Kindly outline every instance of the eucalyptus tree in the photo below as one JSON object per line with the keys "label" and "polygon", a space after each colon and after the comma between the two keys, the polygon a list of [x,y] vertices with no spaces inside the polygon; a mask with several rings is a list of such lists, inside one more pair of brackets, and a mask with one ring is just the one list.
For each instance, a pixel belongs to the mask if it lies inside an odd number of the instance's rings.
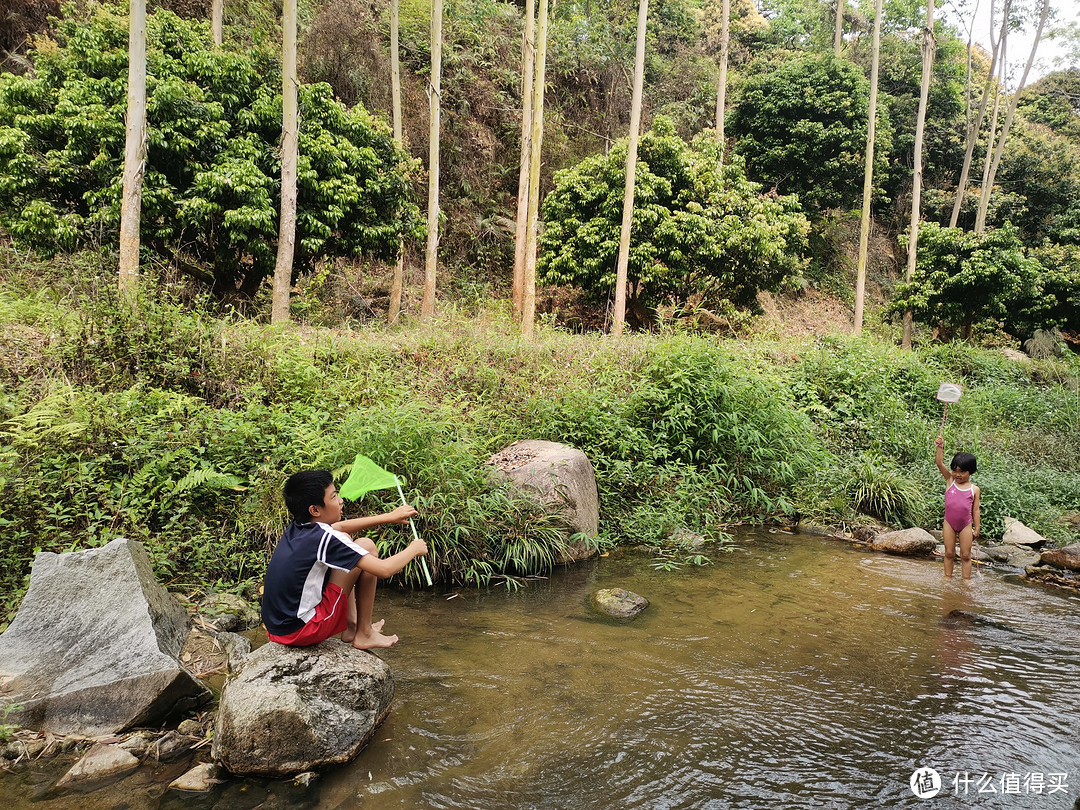
{"label": "eucalyptus tree", "polygon": [[[622,334],[626,310],[627,275],[634,204],[635,177],[641,116],[646,30],[648,10],[648,0],[639,0],[634,74],[630,128],[626,164],[622,219],[617,263],[614,314],[611,333],[614,337]],[[722,121],[723,111],[720,105],[723,97],[718,97],[718,120]],[[729,9],[729,0],[724,1],[725,10]],[[722,124],[718,123],[718,128],[722,133]],[[725,21],[725,38],[727,25]]]}
{"label": "eucalyptus tree", "polygon": [[[920,84],[920,98],[917,116],[913,160],[913,176],[911,209],[905,278],[906,282],[910,283],[915,273],[919,226],[921,217],[921,197],[923,178],[923,141],[935,47],[934,30],[934,0],[927,0],[925,25],[922,34],[922,70]],[[911,349],[913,320],[911,311],[904,314],[902,345],[905,349]]]}
{"label": "eucalyptus tree", "polygon": [[529,222],[531,146],[533,97],[536,63],[535,19],[536,13],[535,0],[526,0],[522,46],[522,109],[520,157],[517,204],[515,224],[515,245],[512,298],[514,311],[520,315],[523,309],[524,283],[528,226]]}
{"label": "eucalyptus tree", "polygon": [[835,26],[834,29],[834,57],[840,58],[842,49],[843,39],[843,26],[844,4],[843,0],[836,0]]}
{"label": "eucalyptus tree", "polygon": [[1001,133],[997,138],[989,164],[989,170],[981,190],[979,207],[976,216],[975,229],[979,234],[985,230],[985,223],[994,181],[1014,118],[1016,107],[1034,61],[1050,11],[1050,0],[1042,0],[1033,43],[1019,84],[1012,94]]}
{"label": "eucalyptus tree", "polygon": [[[990,14],[991,52],[989,67],[984,83],[978,112],[967,128],[965,154],[958,183],[949,226],[956,228],[966,189],[975,147],[985,119],[989,100],[994,86],[994,79],[999,65],[999,51],[1003,46],[1007,33],[1011,0],[1004,0],[1001,31],[998,37],[994,35],[995,0],[991,0]],[[968,50],[968,58],[970,64],[972,44],[969,37]],[[996,125],[990,128],[992,132],[996,129]]]}
{"label": "eucalyptus tree", "polygon": [[716,132],[718,141],[722,146],[725,140],[724,121],[726,106],[726,98],[730,37],[730,14],[731,0],[723,0],[721,16],[721,43],[716,111]]}
{"label": "eucalyptus tree", "polygon": [[[399,0],[391,0],[390,44],[391,56],[391,95],[393,134],[398,144],[402,144],[403,138],[401,87],[400,54],[399,36],[400,32],[400,19]],[[404,262],[404,243],[401,239],[395,266],[388,309],[388,320],[391,324],[396,323],[399,317],[403,290]]]}
{"label": "eucalyptus tree", "polygon": [[869,233],[870,227],[870,212],[873,189],[873,178],[877,99],[880,56],[880,40],[882,9],[882,0],[875,0],[875,15],[873,28],[870,91],[865,159],[862,212],[861,218],[859,250],[857,268],[854,320],[854,331],[857,335],[862,329]]}
{"label": "eucalyptus tree", "polygon": [[297,67],[297,0],[284,0],[282,10],[282,118],[280,207],[277,252],[273,281],[271,323],[277,323],[289,320],[289,304],[296,232],[297,192],[297,170],[299,147],[299,123]]}
{"label": "eucalyptus tree", "polygon": [[439,234],[439,188],[441,96],[443,0],[433,0],[431,6],[430,48],[431,54],[431,72],[428,90],[429,108],[429,144],[427,234],[425,272],[425,285],[421,308],[421,317],[429,317],[434,314]]}
{"label": "eucalyptus tree", "polygon": [[540,0],[536,31],[537,47],[531,116],[528,210],[523,285],[521,328],[523,338],[531,338],[534,331],[539,203],[539,187],[543,134],[548,28],[548,0]]}
{"label": "eucalyptus tree", "polygon": [[125,151],[122,190],[119,247],[119,290],[130,293],[137,284],[139,271],[140,226],[143,178],[146,164],[147,142],[146,113],[146,46],[147,40],[145,0],[130,0],[128,27],[128,61]]}
{"label": "eucalyptus tree", "polygon": [[216,46],[221,46],[223,43],[223,24],[224,0],[212,0],[211,17],[211,24],[213,41]]}

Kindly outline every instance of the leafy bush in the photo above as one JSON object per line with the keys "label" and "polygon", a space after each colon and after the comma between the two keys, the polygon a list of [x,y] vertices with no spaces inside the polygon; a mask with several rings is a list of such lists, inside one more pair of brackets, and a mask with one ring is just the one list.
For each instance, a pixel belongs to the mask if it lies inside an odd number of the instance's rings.
{"label": "leafy bush", "polygon": [[[141,225],[143,243],[221,288],[253,290],[274,267],[279,206],[280,68],[265,51],[234,52],[212,48],[208,23],[181,19],[168,11],[148,14],[147,162],[144,180]],[[68,249],[116,236],[119,225],[126,100],[127,22],[116,7],[91,5],[85,16],[67,15],[59,24],[56,41],[44,40],[33,54],[35,76],[0,75],[0,219],[16,237],[43,250]],[[300,128],[295,265],[300,270],[320,256],[367,254],[387,260],[396,254],[401,236],[418,236],[423,229],[416,206],[409,201],[409,159],[394,143],[385,124],[375,121],[361,106],[348,110],[334,100],[328,85],[300,86]]]}
{"label": "leafy bush", "polygon": [[[641,140],[635,179],[635,200],[628,267],[628,319],[640,324],[653,321],[657,305],[671,301],[677,305],[695,304],[713,308],[755,306],[759,289],[776,289],[785,277],[801,272],[808,225],[793,198],[777,198],[761,195],[759,186],[746,180],[740,161],[729,160],[719,172],[720,148],[710,136],[701,136],[690,145],[672,133],[671,124],[661,117]],[[541,239],[538,272],[547,283],[580,285],[596,302],[608,298],[614,289],[622,217],[627,143],[624,139],[606,155],[592,156],[571,169],[556,173],[554,190],[545,198],[543,209],[545,228]]]}
{"label": "leafy bush", "polygon": [[[853,207],[861,197],[869,104],[869,83],[860,67],[827,53],[789,57],[785,55],[761,63],[736,86],[726,132],[736,139],[735,152],[745,158],[749,176],[784,194],[796,193],[806,206],[814,208]],[[874,176],[877,193],[888,185],[888,176],[891,134],[885,103],[879,103],[876,131]]]}
{"label": "leafy bush", "polygon": [[988,319],[1001,323],[1010,318],[1010,313],[1036,298],[1036,281],[1042,268],[1036,260],[1026,257],[1017,230],[1009,225],[980,234],[928,223],[919,228],[919,246],[916,270],[912,282],[899,284],[887,311],[896,317],[910,310],[916,320],[935,326],[949,334],[956,332],[969,339],[975,324]]}

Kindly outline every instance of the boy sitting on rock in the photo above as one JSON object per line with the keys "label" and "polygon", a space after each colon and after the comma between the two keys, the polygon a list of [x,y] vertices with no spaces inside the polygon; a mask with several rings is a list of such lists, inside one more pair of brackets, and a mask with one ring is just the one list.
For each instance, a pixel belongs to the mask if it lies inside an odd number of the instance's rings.
{"label": "boy sitting on rock", "polygon": [[294,646],[311,646],[340,633],[343,641],[359,649],[391,647],[399,638],[380,633],[385,621],[371,622],[377,579],[391,577],[417,557],[428,554],[426,542],[416,538],[406,549],[384,559],[379,558],[374,542],[365,537],[355,541],[349,535],[378,525],[405,522],[419,513],[409,504],[382,515],[342,520],[343,502],[334,485],[330,471],[310,470],[294,474],[284,485],[284,499],[293,518],[274,551],[266,573],[261,615],[271,641]]}

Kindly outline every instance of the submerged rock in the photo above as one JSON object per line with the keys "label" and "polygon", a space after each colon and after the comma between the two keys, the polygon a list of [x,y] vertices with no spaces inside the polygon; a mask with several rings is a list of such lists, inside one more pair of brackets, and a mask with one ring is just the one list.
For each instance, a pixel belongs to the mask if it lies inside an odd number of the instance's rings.
{"label": "submerged rock", "polygon": [[188,630],[188,613],[155,579],[143,545],[120,537],[100,548],[64,554],[40,553],[34,561],[29,588],[15,619],[0,637],[0,686],[7,701],[23,708],[8,715],[7,720],[26,727],[61,734],[104,735],[140,726],[157,726],[209,702],[213,694],[187,672],[177,659]]}
{"label": "submerged rock", "polygon": [[218,766],[213,763],[203,763],[194,767],[170,783],[167,788],[189,792],[210,792],[216,785],[221,783]]}
{"label": "submerged rock", "polygon": [[[583,452],[570,446],[546,441],[526,440],[517,442],[487,459],[494,478],[510,481],[524,495],[538,501],[542,507],[563,515],[572,531],[595,537],[599,529],[599,513],[598,492],[593,465]],[[586,558],[593,553],[585,543],[578,543],[570,548],[560,563],[567,563]]]}
{"label": "submerged rock", "polygon": [[111,777],[133,770],[139,766],[139,759],[129,752],[117,746],[100,744],[92,747],[56,784],[55,788],[63,788],[86,782],[90,782]]}
{"label": "submerged rock", "polygon": [[268,643],[250,655],[239,674],[227,684],[221,696],[212,753],[231,773],[288,776],[334,764],[342,764],[354,759],[389,713],[395,687],[389,666],[373,654],[333,639],[313,647],[298,648]]}
{"label": "submerged rock", "polygon": [[897,555],[914,556],[923,556],[932,554],[936,546],[936,542],[933,536],[923,529],[916,527],[888,533],[876,536],[872,541],[873,550]]}
{"label": "submerged rock", "polygon": [[625,619],[633,618],[649,606],[649,601],[644,597],[622,588],[597,590],[593,595],[593,603],[598,610],[614,617]]}

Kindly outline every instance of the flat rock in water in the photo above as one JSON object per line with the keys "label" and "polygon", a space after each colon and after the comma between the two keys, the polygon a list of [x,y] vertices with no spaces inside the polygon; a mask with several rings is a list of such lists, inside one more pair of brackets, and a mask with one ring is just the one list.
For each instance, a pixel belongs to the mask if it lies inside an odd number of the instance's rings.
{"label": "flat rock in water", "polygon": [[1039,560],[1040,555],[1028,546],[1002,545],[991,547],[988,551],[995,559],[1016,568],[1023,569],[1036,564]]}
{"label": "flat rock in water", "polygon": [[1002,537],[1002,544],[1019,546],[1038,547],[1046,543],[1046,539],[1016,519],[1009,517],[1004,517],[1005,530]]}
{"label": "flat rock in water", "polygon": [[100,736],[140,726],[158,726],[212,700],[212,693],[190,675],[177,659],[190,625],[186,610],[155,580],[148,555],[138,542],[117,538],[103,547],[65,554],[41,553],[34,559],[29,588],[15,619],[0,637],[0,688],[9,702],[23,707],[6,718],[27,728],[69,735]]}
{"label": "flat rock in water", "polygon": [[927,531],[916,527],[879,535],[873,539],[872,546],[874,550],[896,555],[915,556],[931,555],[934,551],[936,544],[934,537]]}
{"label": "flat rock in water", "polygon": [[360,751],[389,713],[395,687],[389,666],[373,653],[357,650],[335,638],[312,647],[289,647],[270,642],[249,655],[239,674],[227,684],[220,699],[212,755],[234,774],[290,775],[352,760]]}
{"label": "flat rock in water", "polygon": [[203,763],[192,768],[169,784],[169,789],[191,792],[209,792],[222,781],[218,778],[218,766],[213,763]]}
{"label": "flat rock in water", "polygon": [[1080,543],[1064,547],[1042,551],[1038,564],[1075,571],[1080,571]]}
{"label": "flat rock in water", "polygon": [[67,787],[80,783],[90,782],[111,777],[133,770],[139,766],[139,759],[129,752],[117,746],[100,744],[92,747],[56,784],[57,789]]}
{"label": "flat rock in water", "polygon": [[601,589],[593,593],[593,603],[598,610],[614,617],[626,619],[634,617],[648,607],[649,601],[644,597],[621,588]]}

